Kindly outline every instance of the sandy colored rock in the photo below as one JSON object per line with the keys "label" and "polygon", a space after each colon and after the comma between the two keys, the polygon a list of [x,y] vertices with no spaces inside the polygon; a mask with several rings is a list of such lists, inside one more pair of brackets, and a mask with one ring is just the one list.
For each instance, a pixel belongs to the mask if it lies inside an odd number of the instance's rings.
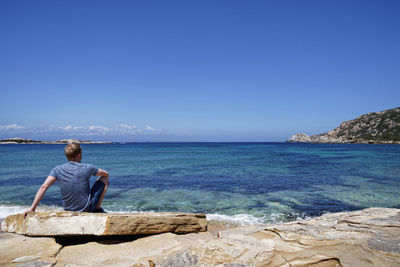
{"label": "sandy colored rock", "polygon": [[186,233],[205,231],[207,230],[207,223],[205,215],[200,214],[178,213],[144,213],[122,214],[98,213],[66,212],[37,212],[35,213],[29,213],[25,220],[21,214],[13,215],[8,216],[1,224],[2,231],[7,232],[12,232],[32,236],[58,236],[81,235],[94,235],[98,236],[121,235],[135,235],[156,234],[169,232],[181,234]]}
{"label": "sandy colored rock", "polygon": [[55,257],[61,249],[61,245],[57,244],[53,238],[49,238],[41,237],[34,238],[16,234],[10,233],[0,233],[0,266],[14,266],[23,264],[31,262],[42,262],[42,265],[47,265],[51,266],[56,262]]}
{"label": "sandy colored rock", "polygon": [[[78,237],[81,243],[64,245],[56,256],[50,253],[48,257],[33,253],[15,253],[7,259],[7,263],[14,260],[13,266],[22,263],[28,266],[44,266],[51,263],[51,258],[56,266],[190,266],[196,267],[215,266],[227,267],[260,266],[317,266],[322,267],[351,266],[400,266],[400,228],[399,221],[400,209],[371,208],[359,211],[328,214],[313,219],[270,225],[263,225],[243,226],[222,230],[217,233],[205,232],[193,233],[180,235],[172,233],[167,233],[134,239],[136,240],[106,239],[102,237],[93,237],[91,242],[87,236]],[[37,237],[24,237],[30,240],[41,240]],[[7,255],[7,249],[3,244],[2,251]],[[62,245],[61,236],[57,239]],[[7,234],[14,238],[16,234]]]}
{"label": "sandy colored rock", "polygon": [[133,242],[120,243],[114,244],[105,244],[94,242],[78,245],[64,247],[60,252],[57,258],[57,266],[64,266],[68,264],[80,266],[107,266],[111,265],[116,266],[131,266],[135,264],[144,266],[148,265],[148,259],[155,255],[161,255],[174,249],[177,245],[171,237],[172,234],[167,233],[137,240]]}
{"label": "sandy colored rock", "polygon": [[362,211],[329,214],[313,219],[266,226],[243,226],[221,231],[216,235],[209,232],[186,234],[187,235],[165,234],[143,238],[128,243],[112,244],[106,244],[90,243],[62,248],[57,259],[57,266],[65,266],[69,264],[85,266],[91,263],[96,266],[223,266],[318,266],[322,267],[345,266],[400,266],[399,245],[400,229],[396,220],[400,214],[400,209],[367,209]]}
{"label": "sandy colored rock", "polygon": [[57,258],[57,266],[65,266],[69,264],[80,266],[149,266],[149,261],[159,266],[159,262],[163,262],[168,255],[174,255],[183,251],[185,247],[195,243],[200,244],[205,242],[201,240],[209,240],[213,237],[207,232],[203,233],[193,234],[197,238],[191,239],[185,235],[180,239],[181,236],[170,233],[163,234],[142,238],[131,242],[113,243],[104,243],[92,242],[84,244],[64,247],[60,252]]}
{"label": "sandy colored rock", "polygon": [[329,214],[306,221],[297,221],[268,227],[264,230],[251,235],[255,236],[269,238],[275,241],[275,252],[285,258],[288,263],[292,265],[305,265],[316,264],[324,266],[400,266],[399,242],[400,232],[399,221],[400,209],[371,208],[360,211]]}

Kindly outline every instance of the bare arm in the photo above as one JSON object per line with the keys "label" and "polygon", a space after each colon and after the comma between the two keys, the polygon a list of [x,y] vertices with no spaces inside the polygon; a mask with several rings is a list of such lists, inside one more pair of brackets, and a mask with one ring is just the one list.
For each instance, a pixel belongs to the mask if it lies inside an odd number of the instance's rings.
{"label": "bare arm", "polygon": [[97,173],[96,176],[100,176],[104,177],[109,178],[109,176],[108,172],[104,170],[99,168]]}
{"label": "bare arm", "polygon": [[34,211],[41,200],[45,194],[48,188],[53,185],[56,180],[56,178],[52,176],[48,176],[44,183],[41,185],[36,194],[33,202],[30,209],[27,211],[26,211],[23,213],[24,217],[25,218],[28,213]]}

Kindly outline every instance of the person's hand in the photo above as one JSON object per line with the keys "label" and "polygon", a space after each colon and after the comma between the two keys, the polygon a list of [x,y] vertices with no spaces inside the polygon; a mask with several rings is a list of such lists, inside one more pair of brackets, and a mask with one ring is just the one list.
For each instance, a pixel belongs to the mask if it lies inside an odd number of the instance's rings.
{"label": "person's hand", "polygon": [[24,220],[25,219],[28,213],[33,211],[35,210],[30,209],[26,211],[23,213]]}

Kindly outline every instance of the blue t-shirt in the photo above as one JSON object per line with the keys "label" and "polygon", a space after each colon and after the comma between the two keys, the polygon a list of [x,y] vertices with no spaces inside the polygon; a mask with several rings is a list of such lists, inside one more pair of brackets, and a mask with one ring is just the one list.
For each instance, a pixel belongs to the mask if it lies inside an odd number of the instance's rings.
{"label": "blue t-shirt", "polygon": [[70,161],[52,169],[49,175],[55,177],[58,182],[59,182],[62,196],[64,209],[68,211],[82,211],[86,209],[90,199],[90,177],[96,175],[99,169],[93,165],[80,163],[78,162]]}

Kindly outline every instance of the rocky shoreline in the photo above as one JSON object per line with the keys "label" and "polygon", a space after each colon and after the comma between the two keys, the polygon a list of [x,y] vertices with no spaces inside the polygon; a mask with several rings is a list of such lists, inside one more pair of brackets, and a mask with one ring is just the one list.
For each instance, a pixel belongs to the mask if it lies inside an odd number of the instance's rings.
{"label": "rocky shoreline", "polygon": [[343,122],[337,127],[331,131],[324,133],[310,136],[304,133],[298,133],[291,136],[286,142],[303,143],[349,143],[372,144],[400,144],[400,107],[396,108],[377,112],[374,112],[362,115],[355,119]]}
{"label": "rocky shoreline", "polygon": [[56,237],[30,237],[13,233],[0,233],[0,266],[193,266],[341,266],[400,266],[400,209],[378,208],[370,208],[359,211],[328,214],[312,219],[269,225],[242,226],[224,229],[217,225],[209,222],[207,231],[185,234],[164,233],[155,235],[137,236],[116,236],[100,237],[88,236]]}
{"label": "rocky shoreline", "polygon": [[370,140],[360,139],[350,139],[333,137],[326,135],[328,134],[312,135],[310,136],[305,133],[299,133],[292,135],[287,141],[287,142],[292,143],[321,143],[321,144],[325,143],[348,144],[400,144],[400,141],[395,141],[391,140],[385,141],[379,141],[368,139]]}
{"label": "rocky shoreline", "polygon": [[0,140],[0,144],[68,144],[72,143],[87,144],[101,144],[114,143],[112,142],[105,141],[103,142],[89,141],[73,139],[68,139],[53,141],[45,141],[28,139],[18,138],[10,138],[6,139]]}

